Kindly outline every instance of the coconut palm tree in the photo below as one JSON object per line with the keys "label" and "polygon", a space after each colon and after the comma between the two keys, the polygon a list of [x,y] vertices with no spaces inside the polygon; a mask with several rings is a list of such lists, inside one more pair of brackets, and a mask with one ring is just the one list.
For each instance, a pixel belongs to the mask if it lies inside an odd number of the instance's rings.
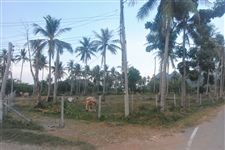
{"label": "coconut palm tree", "polygon": [[[73,53],[73,50],[70,44],[62,41],[60,41],[57,39],[54,41],[57,43],[56,54],[57,52],[56,57],[56,63],[55,61],[56,65],[55,66],[56,70],[55,71],[57,72],[61,70],[58,70],[62,68],[59,68],[59,64],[60,60],[59,62],[60,58],[60,54],[62,55],[64,51],[62,50],[66,49],[71,53]],[[58,75],[60,74],[56,73],[55,74],[54,86],[53,99],[54,103],[56,100],[57,89],[58,85],[57,87],[57,82],[59,77]]]}
{"label": "coconut palm tree", "polygon": [[118,79],[119,73],[120,72],[116,71],[115,67],[112,67],[110,73],[110,75],[113,81],[113,88],[115,88],[115,92],[117,93]]}
{"label": "coconut palm tree", "polygon": [[20,80],[21,83],[23,68],[23,66],[26,60],[27,62],[29,60],[27,56],[26,55],[27,53],[25,49],[21,49],[20,54],[15,56],[15,58],[17,62],[21,61],[22,62],[21,67]]}
{"label": "coconut palm tree", "polygon": [[[175,16],[176,10],[179,5],[183,5],[187,6],[184,8],[187,9],[189,11],[196,11],[197,9],[192,0],[185,0],[187,1],[179,0],[172,0],[168,2],[168,0],[161,0],[159,3],[158,7],[158,11],[156,17],[160,17],[161,18],[162,30],[161,30],[165,36],[164,59],[162,75],[162,79],[161,84],[162,82],[161,91],[161,103],[162,111],[166,110],[165,109],[165,105],[166,89],[166,71],[168,59],[169,44],[169,40],[172,26],[173,26],[173,21]],[[148,16],[150,12],[154,7],[156,3],[156,0],[148,0],[139,10],[137,14],[137,18],[142,20],[143,19]],[[131,0],[131,2],[135,2],[135,0]]]}
{"label": "coconut palm tree", "polygon": [[39,59],[38,64],[39,62],[38,66],[40,71],[42,70],[42,76],[41,81],[42,79],[41,84],[41,92],[43,88],[44,71],[46,69],[48,69],[48,65],[46,64],[48,64],[47,59],[47,57],[42,54],[41,53]]}
{"label": "coconut palm tree", "polygon": [[58,72],[57,78],[58,76],[57,80],[60,80],[66,76],[67,76],[66,69],[63,65],[62,62],[59,62],[58,67],[58,71],[56,71],[56,63],[55,61],[54,66],[50,67],[52,68],[52,72],[54,75]]}
{"label": "coconut palm tree", "polygon": [[74,81],[75,77],[74,73],[75,75],[74,70],[75,65],[73,60],[69,60],[68,64],[67,62],[67,67],[66,67],[69,74],[70,89],[70,94],[71,96],[73,91],[74,85]]}
{"label": "coconut palm tree", "polygon": [[75,63],[74,72],[76,74],[74,74],[76,77],[76,93],[79,94],[80,94],[80,90],[81,84],[80,86],[80,81],[82,70],[82,66],[81,65],[77,63],[76,65]]}
{"label": "coconut palm tree", "polygon": [[[60,27],[61,19],[56,19],[52,17],[49,15],[47,15],[44,19],[46,23],[46,27],[44,28],[43,28],[37,24],[33,24],[34,28],[34,33],[35,35],[39,33],[40,34],[46,38],[45,42],[43,43],[44,47],[46,45],[48,46],[49,62],[49,78],[51,78],[51,60],[54,56],[55,50],[57,50],[57,59],[56,64],[58,67],[59,59],[59,51],[62,51],[64,48],[71,52],[73,51],[71,45],[58,39],[57,38],[63,33],[71,30],[71,28],[64,28],[60,29]],[[51,87],[51,83],[49,79],[48,86],[48,93],[47,97],[51,96],[50,95]],[[56,79],[57,81],[57,78]],[[56,86],[56,83],[55,84]],[[55,99],[54,100],[55,102]]]}
{"label": "coconut palm tree", "polygon": [[[80,60],[81,60],[85,63],[85,67],[86,68],[88,60],[92,59],[91,58],[91,56],[96,56],[95,54],[97,47],[96,43],[93,41],[91,41],[91,39],[86,37],[82,37],[84,38],[78,42],[82,45],[76,48],[76,52],[78,52],[77,58],[79,56],[80,56]],[[87,78],[86,80],[87,73],[86,70],[85,68],[85,73],[84,75],[85,79],[84,91],[84,95],[86,94],[86,90],[87,82],[86,84],[87,80],[86,82]]]}
{"label": "coconut palm tree", "polygon": [[36,97],[37,95],[37,105],[40,102],[41,98],[41,85],[39,81],[39,76],[40,64],[40,60],[44,46],[43,44],[44,40],[30,40],[29,42],[31,46],[31,48],[33,51],[33,55],[35,55],[35,57],[33,63],[34,70],[35,70],[33,78],[34,82],[34,89],[33,93]]}
{"label": "coconut palm tree", "polygon": [[[189,41],[189,37],[193,31],[194,30],[193,27],[194,26],[198,24],[200,20],[200,18],[199,14],[197,10],[193,10],[193,12],[196,14],[191,17],[190,16],[190,9],[185,8],[188,6],[180,4],[176,9],[175,17],[178,23],[178,24],[176,27],[176,31],[178,34],[182,32],[183,36],[182,47],[181,46],[182,54],[182,62],[183,66],[182,73],[182,83],[181,87],[182,91],[182,104],[184,108],[184,110],[186,110],[187,104],[186,84],[186,80],[187,72],[186,67],[187,69],[186,60],[186,55],[187,51],[185,46],[187,45],[186,40],[190,45]],[[196,0],[192,0],[195,6],[196,9],[198,5]]]}
{"label": "coconut palm tree", "polygon": [[[221,34],[217,34],[215,37],[215,41],[217,44],[217,51],[220,63],[220,67],[219,65],[220,71],[220,84],[219,97],[221,98],[223,96],[223,92],[224,78],[224,54],[225,40],[223,35]],[[215,93],[217,90],[217,82],[215,82]]]}
{"label": "coconut palm tree", "polygon": [[47,58],[47,57],[42,54],[41,55],[39,59],[41,60],[39,60],[39,64],[38,67],[39,65],[39,70],[42,70],[42,79],[43,81],[44,73],[44,69],[47,69],[48,67],[47,63],[48,65]]}
{"label": "coconut palm tree", "polygon": [[101,67],[98,65],[97,65],[92,69],[91,74],[92,72],[94,87],[93,85],[93,93],[95,90],[94,91],[95,87],[96,89],[97,94],[99,92],[99,88],[102,74],[101,76]]}
{"label": "coconut palm tree", "polygon": [[[118,43],[119,41],[120,40],[115,40],[111,39],[113,38],[113,30],[109,31],[109,29],[107,28],[105,29],[100,29],[101,33],[99,35],[98,33],[94,31],[94,33],[96,37],[98,40],[94,41],[97,43],[98,47],[98,49],[97,50],[101,52],[102,58],[102,62],[103,66],[104,66],[106,66],[106,53],[108,49],[112,54],[116,54],[118,48],[119,49],[121,48],[116,45],[113,43]],[[105,87],[106,89],[105,84],[106,86],[105,81],[106,72],[105,67],[104,68],[103,79],[103,87],[102,100],[105,101]]]}

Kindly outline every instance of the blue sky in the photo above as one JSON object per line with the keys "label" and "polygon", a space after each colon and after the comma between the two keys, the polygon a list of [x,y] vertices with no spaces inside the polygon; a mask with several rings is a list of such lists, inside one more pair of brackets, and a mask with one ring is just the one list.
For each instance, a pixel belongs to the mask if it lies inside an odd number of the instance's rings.
{"label": "blue sky", "polygon": [[[15,47],[14,55],[19,54],[19,50],[22,49],[25,42],[25,31],[22,22],[29,25],[30,33],[30,39],[36,39],[41,36],[34,36],[31,24],[36,23],[44,28],[45,24],[43,17],[49,15],[58,19],[61,19],[61,28],[68,27],[73,28],[70,32],[62,34],[59,38],[72,44],[74,49],[79,45],[78,40],[81,40],[83,36],[94,38],[93,31],[99,32],[101,28],[109,28],[110,30],[114,30],[115,38],[119,38],[118,32],[119,30],[119,0],[91,1],[66,0],[64,1],[41,1],[23,0],[25,1],[16,0],[12,1],[8,0],[1,0],[1,29],[0,31],[1,35],[0,39],[1,41],[1,45],[0,49],[4,48],[7,49],[8,42],[12,42]],[[153,19],[156,12],[156,10],[152,11],[150,16],[140,22],[136,18],[137,11],[144,3],[144,1],[139,3],[133,7],[128,7],[125,3],[125,23],[126,27],[127,49],[129,65],[133,66],[139,70],[142,76],[148,76],[152,77],[154,70],[154,52],[150,53],[145,52],[145,48],[144,44],[146,43],[145,37],[149,31],[144,28],[144,23]],[[107,63],[111,69],[112,66],[116,67],[121,65],[121,53],[119,50],[116,55],[111,55],[109,52],[107,56]],[[65,67],[68,60],[73,60],[84,66],[84,65],[75,54],[72,55],[65,51],[61,58]],[[27,64],[26,62],[22,81],[32,83],[32,78],[30,74],[28,62]],[[101,57],[99,53],[94,57],[88,63],[92,69],[96,65],[101,65]],[[214,21],[216,28],[224,34],[224,17]],[[12,65],[12,69],[14,78],[19,78],[20,68],[20,63]],[[45,52],[47,56],[47,50]]]}

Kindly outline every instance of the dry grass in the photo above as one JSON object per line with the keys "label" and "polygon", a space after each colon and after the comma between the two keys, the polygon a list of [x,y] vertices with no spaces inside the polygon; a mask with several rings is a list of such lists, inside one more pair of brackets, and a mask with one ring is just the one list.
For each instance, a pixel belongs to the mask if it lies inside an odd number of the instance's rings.
{"label": "dry grass", "polygon": [[[188,114],[184,114],[181,109],[177,108],[174,110],[176,114],[178,113],[183,116],[181,119],[175,122],[171,122],[169,125],[163,126],[159,124],[156,124],[160,116],[152,118],[149,113],[150,109],[155,103],[154,96],[148,95],[134,95],[134,111],[137,115],[131,114],[128,119],[124,117],[123,99],[123,95],[114,95],[106,96],[106,102],[103,102],[102,109],[102,113],[104,116],[103,121],[97,120],[97,112],[85,112],[85,101],[87,96],[74,96],[75,101],[71,103],[67,102],[67,107],[65,119],[65,127],[60,129],[60,113],[51,114],[51,109],[42,109],[38,111],[34,109],[34,101],[27,99],[16,99],[15,104],[17,109],[36,122],[45,127],[45,133],[71,141],[75,142],[78,141],[82,141],[89,145],[93,145],[92,148],[106,146],[104,145],[115,143],[120,143],[128,140],[137,138],[141,140],[150,140],[173,134],[175,132],[186,127],[192,126],[209,120],[216,116],[217,112],[223,107],[219,104],[214,104],[200,107],[196,106],[189,110]],[[163,114],[168,118],[172,118],[174,114],[171,110]],[[156,112],[151,112],[154,116],[159,114],[156,108]],[[173,100],[167,102],[169,108]],[[137,119],[134,125],[131,121]],[[64,97],[66,102],[68,97]],[[141,120],[144,124],[140,123]]]}

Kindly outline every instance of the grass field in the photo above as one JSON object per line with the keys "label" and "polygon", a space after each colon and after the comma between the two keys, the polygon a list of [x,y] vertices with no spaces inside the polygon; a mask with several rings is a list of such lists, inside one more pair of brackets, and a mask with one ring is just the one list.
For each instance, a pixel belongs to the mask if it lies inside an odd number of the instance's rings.
{"label": "grass field", "polygon": [[[140,95],[134,95],[134,100],[133,113],[131,110],[131,96],[130,99],[130,115],[127,117],[124,116],[124,102],[123,95],[106,95],[106,102],[102,102],[101,118],[98,118],[98,111],[94,112],[87,112],[85,109],[85,100],[87,96],[74,96],[75,101],[71,102],[67,101],[68,97],[64,97],[65,103],[64,102],[65,113],[64,120],[74,120],[81,123],[74,125],[83,135],[88,134],[84,125],[90,126],[93,124],[97,130],[98,128],[98,124],[104,123],[108,126],[113,126],[121,128],[128,126],[135,126],[139,128],[149,127],[153,129],[162,128],[168,129],[171,128],[180,128],[193,126],[207,120],[216,115],[219,107],[224,104],[224,100],[220,99],[219,100],[215,99],[213,100],[207,97],[202,97],[202,105],[197,105],[195,102],[194,96],[189,96],[190,104],[186,112],[180,105],[179,95],[177,98],[177,103],[176,107],[174,104],[173,95],[166,100],[166,112],[160,112],[160,107],[155,107],[155,95],[142,94]],[[60,125],[60,116],[61,96],[58,100],[56,103],[47,103],[40,108],[34,108],[35,104],[33,100],[29,98],[24,99],[20,98],[15,99],[15,103],[14,108],[32,120],[32,122],[28,123],[12,112],[8,112],[8,115],[4,119],[2,126],[1,136],[3,141],[14,141],[22,144],[24,143],[42,145],[49,145],[72,146],[79,147],[79,149],[95,149],[94,142],[88,141],[87,139],[75,138],[67,138],[65,134],[64,137],[60,137],[61,133],[53,135],[47,133],[44,127],[37,121],[43,118],[49,118],[45,121],[50,123],[50,120],[57,120]],[[95,136],[99,136],[110,131],[99,131],[99,133],[95,133]],[[85,125],[81,122],[85,121]],[[110,136],[114,136],[112,132]],[[61,130],[60,128],[55,130]],[[73,122],[71,126],[72,129]]]}

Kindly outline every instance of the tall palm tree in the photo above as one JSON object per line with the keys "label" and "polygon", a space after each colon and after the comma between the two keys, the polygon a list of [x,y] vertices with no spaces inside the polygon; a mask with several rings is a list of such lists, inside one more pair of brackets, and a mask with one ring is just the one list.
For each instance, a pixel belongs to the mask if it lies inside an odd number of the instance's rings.
{"label": "tall palm tree", "polygon": [[101,67],[98,65],[96,65],[92,70],[93,82],[94,84],[93,88],[93,93],[95,90],[94,91],[95,87],[96,89],[97,94],[99,92],[99,88],[101,79]]}
{"label": "tall palm tree", "polygon": [[47,69],[48,67],[47,63],[48,65],[47,58],[47,57],[42,54],[41,55],[40,57],[39,60],[40,58],[39,63],[39,70],[42,70],[42,79],[43,81],[44,73],[44,69]]}
{"label": "tall palm tree", "polygon": [[[91,58],[91,56],[96,56],[95,54],[97,47],[96,43],[94,42],[96,41],[91,41],[91,39],[86,37],[83,37],[83,40],[81,40],[78,42],[82,45],[76,48],[76,52],[78,52],[77,58],[79,56],[80,56],[80,60],[81,60],[85,63],[85,67],[86,68],[88,60],[92,59]],[[85,76],[84,74],[85,79],[84,92],[84,96],[86,93],[86,88],[87,84],[86,81],[87,83],[86,78],[87,74],[86,69],[85,70]]]}
{"label": "tall palm tree", "polygon": [[52,68],[52,73],[55,74],[53,75],[58,74],[57,77],[58,77],[57,80],[60,80],[66,76],[67,76],[66,69],[63,65],[62,62],[59,62],[58,67],[58,71],[56,71],[56,63],[55,61],[54,66],[50,67]]}
{"label": "tall palm tree", "polygon": [[[220,84],[219,97],[221,98],[223,96],[223,92],[224,78],[224,54],[225,40],[223,35],[219,34],[217,34],[215,38],[215,42],[217,43],[217,47],[218,51],[217,51],[219,58],[220,64],[219,69],[220,67]],[[215,87],[215,91],[217,91],[217,81],[215,84],[216,89]]]}
{"label": "tall palm tree", "polygon": [[[62,55],[63,53],[63,49],[67,49],[70,53],[73,53],[73,50],[70,44],[62,41],[59,41],[58,39],[54,40],[57,41],[55,42],[59,44],[57,44],[56,53],[57,53],[56,56],[56,63],[55,61],[56,65],[55,63],[56,72],[60,71],[59,68],[60,70],[59,66],[60,54]],[[57,82],[59,77],[58,75],[60,74],[56,73],[55,74],[54,86],[53,99],[54,103],[56,100],[57,89],[58,85],[57,87]]]}
{"label": "tall palm tree", "polygon": [[113,86],[115,89],[116,94],[117,93],[118,79],[119,73],[120,72],[116,71],[115,67],[112,67],[110,72],[111,74],[110,75],[113,81]]}
{"label": "tall palm tree", "polygon": [[38,66],[40,71],[42,70],[41,86],[41,90],[39,91],[42,91],[43,87],[44,72],[45,69],[48,69],[48,65],[46,64],[48,64],[47,59],[47,57],[42,54],[41,53],[39,59],[38,64],[39,62]]}
{"label": "tall palm tree", "polygon": [[67,62],[67,67],[66,67],[69,74],[70,89],[70,94],[71,96],[73,91],[74,85],[74,81],[75,77],[74,73],[75,75],[74,70],[75,65],[73,60],[69,60],[68,64]]}
{"label": "tall palm tree", "polygon": [[33,53],[35,56],[33,64],[35,72],[34,73],[34,77],[32,74],[34,82],[34,88],[33,93],[36,97],[37,95],[37,105],[40,102],[41,98],[41,85],[39,81],[39,80],[40,60],[44,46],[42,43],[45,41],[43,40],[30,40],[29,42],[31,46],[31,48],[33,51]]}
{"label": "tall palm tree", "polygon": [[27,53],[25,49],[21,49],[20,54],[15,56],[15,58],[17,62],[21,61],[22,62],[21,67],[20,80],[21,83],[23,68],[23,66],[26,60],[27,62],[29,60],[27,56],[26,55]]}
{"label": "tall palm tree", "polygon": [[[187,1],[179,0],[169,0],[171,1],[165,0],[161,0],[159,3],[157,15],[155,15],[161,18],[162,26],[162,30],[161,30],[165,36],[164,58],[164,59],[162,75],[162,79],[161,84],[162,82],[161,91],[161,103],[162,111],[166,110],[165,109],[165,105],[166,89],[166,71],[168,59],[169,44],[169,40],[172,26],[176,11],[177,6],[180,4],[180,5],[184,5],[186,6],[185,9],[187,9],[189,11],[197,10],[197,9],[192,0],[185,0]],[[153,9],[155,4],[156,4],[156,0],[148,0],[139,10],[137,14],[137,18],[142,20],[143,19],[148,16],[150,11]],[[136,0],[131,0],[131,2],[134,2]]]}
{"label": "tall palm tree", "polygon": [[[33,24],[34,28],[34,33],[35,35],[39,33],[45,37],[46,39],[46,40],[43,44],[48,46],[49,62],[49,78],[51,78],[51,60],[54,56],[55,51],[57,48],[57,58],[56,65],[58,66],[59,61],[58,57],[59,55],[59,51],[60,51],[65,48],[71,52],[73,51],[71,46],[68,43],[61,41],[58,39],[57,38],[63,33],[71,30],[71,28],[64,28],[60,29],[60,27],[61,19],[56,19],[50,16],[50,15],[46,15],[48,16],[44,17],[46,24],[46,25],[45,29],[40,26],[37,24]],[[51,87],[51,83],[49,79],[48,86],[48,93],[47,97],[51,96],[50,95]],[[55,102],[55,97],[54,100]]]}
{"label": "tall palm tree", "polygon": [[[108,49],[112,54],[116,54],[118,48],[119,49],[121,48],[116,45],[113,43],[118,43],[119,41],[120,40],[115,40],[111,39],[113,38],[113,30],[111,30],[110,32],[108,28],[105,29],[100,29],[101,33],[99,35],[98,33],[94,31],[94,33],[96,37],[99,40],[96,40],[96,42],[99,47],[98,46],[98,51],[100,51],[102,56],[102,60],[103,66],[104,66],[106,66],[106,53]],[[105,101],[105,78],[106,72],[105,67],[104,68],[103,79],[103,87],[102,100]]]}
{"label": "tall palm tree", "polygon": [[[186,65],[186,50],[185,45],[186,47],[186,41],[190,42],[188,37],[193,31],[193,26],[194,26],[199,23],[200,18],[199,14],[197,10],[193,10],[195,14],[195,15],[192,16],[194,17],[190,17],[190,9],[186,9],[187,6],[185,5],[180,4],[176,9],[175,17],[179,24],[177,26],[177,31],[179,34],[182,30],[183,31],[182,36],[183,36],[182,49],[182,63],[183,63],[182,83],[181,87],[182,91],[182,104],[184,108],[185,111],[187,106],[186,83],[186,78],[187,74]],[[196,0],[192,0],[195,6],[194,8],[197,8],[198,5]],[[188,44],[190,44],[189,42]],[[196,21],[193,21],[194,20]]]}
{"label": "tall palm tree", "polygon": [[82,70],[82,66],[81,65],[77,63],[76,65],[75,63],[74,71],[76,78],[76,85],[77,83],[76,88],[76,93],[79,94],[80,94],[80,79]]}

